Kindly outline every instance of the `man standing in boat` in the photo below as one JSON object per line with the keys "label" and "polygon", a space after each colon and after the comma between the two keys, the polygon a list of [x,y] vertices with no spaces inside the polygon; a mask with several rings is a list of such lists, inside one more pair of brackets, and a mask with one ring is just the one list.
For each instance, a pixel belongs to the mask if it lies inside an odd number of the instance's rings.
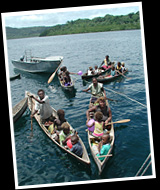
{"label": "man standing in boat", "polygon": [[52,109],[49,103],[49,99],[47,95],[45,95],[45,93],[43,89],[39,89],[37,93],[39,97],[37,98],[32,95],[32,96],[29,97],[32,98],[36,100],[35,105],[35,109],[33,113],[31,114],[31,118],[33,118],[36,113],[40,114],[41,118],[41,122],[44,124],[45,122],[49,120],[53,120],[52,111]]}
{"label": "man standing in boat", "polygon": [[102,83],[98,83],[96,78],[93,78],[92,80],[92,84],[90,85],[89,86],[87,89],[83,90],[83,92],[88,92],[90,89],[91,91],[92,96],[91,103],[94,103],[98,98],[104,96],[107,100],[105,89],[104,91],[103,84]]}

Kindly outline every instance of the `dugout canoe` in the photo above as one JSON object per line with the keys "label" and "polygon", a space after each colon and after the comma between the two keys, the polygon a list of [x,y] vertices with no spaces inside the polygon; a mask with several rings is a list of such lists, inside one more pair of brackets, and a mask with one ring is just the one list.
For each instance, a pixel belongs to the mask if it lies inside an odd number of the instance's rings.
{"label": "dugout canoe", "polygon": [[[106,77],[104,76],[99,76],[97,79],[97,81],[103,83],[112,82],[120,78],[120,77],[124,77],[123,76],[119,74],[119,75],[112,76],[110,75]],[[128,69],[121,74],[125,74],[124,75],[128,73]]]}
{"label": "dugout canoe", "polygon": [[[103,171],[105,167],[107,162],[111,156],[112,148],[113,150],[115,136],[114,133],[114,127],[112,123],[111,125],[111,129],[109,133],[111,141],[110,145],[111,147],[106,156],[105,155],[105,159],[102,161],[100,161],[98,157],[96,155],[93,148],[92,149],[92,144],[95,140],[95,137],[91,135],[91,133],[88,129],[88,141],[91,152],[91,153],[98,168],[99,174],[100,176]],[[108,101],[106,99],[106,103],[109,107]]]}
{"label": "dugout canoe", "polygon": [[59,76],[58,77],[59,81],[61,86],[63,90],[67,91],[71,91],[74,90],[75,83],[73,79],[71,77],[71,85],[67,86],[66,87],[63,83],[63,80],[62,82]]}
{"label": "dugout canoe", "polygon": [[15,105],[12,109],[13,121],[15,122],[22,116],[25,111],[27,107],[27,104],[28,98],[25,97],[25,98]]}
{"label": "dugout canoe", "polygon": [[17,79],[20,79],[21,78],[20,74],[18,74],[10,77],[10,81]]}
{"label": "dugout canoe", "polygon": [[82,76],[81,75],[82,79],[88,80],[93,78],[94,77],[98,78],[96,77],[103,75],[107,72],[110,72],[111,68],[111,66],[108,66],[108,69],[105,70],[100,73],[95,74],[91,75],[89,75],[86,73],[85,72]]}
{"label": "dugout canoe", "polygon": [[[67,153],[74,158],[79,162],[85,165],[90,165],[90,159],[89,159],[87,151],[83,142],[79,136],[79,141],[82,146],[83,150],[83,153],[82,158],[81,158],[67,149],[63,146],[61,145],[56,141],[55,140],[50,133],[46,128],[41,122],[40,119],[40,115],[36,114],[35,114],[34,118],[35,118],[41,128],[44,132],[50,139],[54,144],[55,144],[61,149],[65,152]],[[28,97],[32,95],[36,97],[37,97],[37,96],[31,93],[26,91],[25,93],[28,98],[28,106],[31,112],[32,108],[34,111],[35,104],[35,100]],[[53,112],[53,116],[58,117],[57,115],[57,111],[53,108],[52,107]],[[70,129],[73,130],[74,130],[70,124],[68,125],[70,125]]]}

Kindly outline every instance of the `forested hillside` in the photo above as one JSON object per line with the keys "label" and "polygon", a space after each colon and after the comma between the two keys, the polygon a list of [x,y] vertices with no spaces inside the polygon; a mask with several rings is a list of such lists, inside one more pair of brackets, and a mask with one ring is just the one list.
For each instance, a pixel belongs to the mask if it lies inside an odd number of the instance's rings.
{"label": "forested hillside", "polygon": [[119,16],[108,15],[108,14],[103,17],[98,17],[91,19],[93,20],[87,19],[80,19],[73,21],[67,21],[67,23],[66,24],[58,25],[51,27],[47,27],[41,26],[37,27],[17,28],[6,27],[7,40],[8,39],[21,38],[32,37],[41,36],[39,37],[46,36],[58,35],[71,34],[81,33],[98,32],[110,31],[123,30],[136,29],[140,29],[140,23],[139,12],[135,13],[131,13],[127,15],[123,15]]}
{"label": "forested hillside", "polygon": [[12,39],[21,38],[34,37],[38,36],[45,30],[51,28],[49,27],[45,27],[41,26],[43,27],[39,26],[41,27],[34,27],[20,28],[16,28],[6,27],[6,31],[7,39]]}
{"label": "forested hillside", "polygon": [[68,21],[66,24],[62,25],[58,25],[54,26],[47,30],[46,30],[39,35],[42,36],[49,36],[56,35],[71,34],[82,33],[95,32],[112,31],[119,30],[136,29],[140,29],[140,25],[139,12],[135,13],[131,13],[127,15],[115,16],[111,15],[107,15],[103,17],[97,17],[91,20],[89,19],[80,19],[73,21]]}

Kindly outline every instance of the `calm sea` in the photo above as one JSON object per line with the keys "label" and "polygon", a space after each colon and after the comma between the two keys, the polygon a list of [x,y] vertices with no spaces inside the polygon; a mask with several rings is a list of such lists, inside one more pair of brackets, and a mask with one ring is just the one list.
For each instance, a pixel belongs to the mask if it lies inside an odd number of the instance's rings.
{"label": "calm sea", "polygon": [[[86,71],[89,66],[100,65],[106,55],[110,56],[111,61],[122,61],[126,63],[126,67],[133,71],[126,75],[132,79],[125,79],[114,82],[108,84],[104,84],[104,87],[123,93],[131,98],[135,99],[143,104],[146,104],[146,95],[144,75],[144,68],[142,50],[141,33],[139,29],[133,31],[122,31],[69,35],[37,38],[16,39],[7,41],[9,61],[9,71],[11,76],[18,73],[21,73],[21,78],[10,82],[12,103],[13,106],[24,98],[25,90],[35,93],[41,88],[44,89],[50,100],[50,104],[56,109],[64,109],[68,121],[79,133],[87,149],[91,162],[91,168],[86,168],[81,166],[58,148],[52,143],[39,127],[35,119],[33,122],[33,133],[30,129],[30,111],[27,109],[25,113],[14,126],[14,131],[16,151],[16,155],[18,178],[18,184],[21,186],[28,185],[45,184],[67,182],[117,178],[134,177],[136,173],[150,152],[148,124],[147,110],[146,108],[119,95],[106,90],[108,97],[119,101],[117,102],[109,102],[112,111],[113,121],[131,118],[131,122],[124,124],[115,124],[115,144],[113,150],[113,155],[109,160],[101,176],[98,175],[98,171],[91,154],[87,140],[87,135],[85,131],[86,116],[85,113],[88,107],[90,95],[82,92],[82,89],[87,88],[88,84],[84,85],[80,76],[73,76],[76,82],[75,85],[76,91],[71,94],[65,93],[62,89],[56,77],[49,87],[47,83],[50,74],[33,74],[19,71],[14,68],[10,59],[19,59],[26,49],[31,49],[34,56],[44,57],[54,55],[62,55],[64,59],[63,63],[71,72]],[[152,175],[151,166],[147,171],[145,175]]]}

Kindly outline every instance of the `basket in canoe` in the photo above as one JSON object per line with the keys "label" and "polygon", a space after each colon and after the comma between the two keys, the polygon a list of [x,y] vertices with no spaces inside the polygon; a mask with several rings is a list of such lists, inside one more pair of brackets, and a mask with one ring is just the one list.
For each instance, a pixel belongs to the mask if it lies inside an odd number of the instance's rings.
{"label": "basket in canoe", "polygon": [[102,70],[102,71],[96,74],[90,75],[87,74],[89,73],[85,73],[81,76],[82,78],[83,79],[88,80],[94,78],[92,77],[97,77],[103,75],[108,72],[110,72],[111,68],[111,66],[107,66],[109,67],[105,70]]}
{"label": "basket in canoe", "polygon": [[124,77],[122,76],[128,73],[128,68],[127,70],[123,72],[123,75],[119,74],[120,75],[110,76],[112,75],[106,76],[99,76],[97,79],[98,82],[106,83],[105,82],[107,83],[108,82],[112,82],[120,78],[120,77]]}
{"label": "basket in canoe", "polygon": [[[101,157],[104,157],[104,160],[102,161],[98,158],[97,153],[94,148],[93,145],[93,144],[97,143],[98,146],[98,142],[96,142],[96,139],[88,129],[87,135],[88,133],[88,141],[91,152],[92,155],[97,166],[99,171],[99,175],[100,175],[105,167],[108,160],[111,156],[111,153],[113,148],[115,136],[114,133],[114,127],[112,123],[111,125],[111,129],[108,131],[107,132],[110,136],[110,148],[107,154],[108,155],[104,155]],[[107,99],[106,101],[106,105],[110,106],[109,105]]]}
{"label": "basket in canoe", "polygon": [[15,122],[22,116],[25,111],[27,107],[27,104],[28,98],[25,97],[25,98],[18,103],[12,108],[13,120]]}
{"label": "basket in canoe", "polygon": [[[36,114],[34,116],[39,125],[44,132],[48,137],[48,139],[49,137],[54,144],[55,144],[61,149],[77,160],[79,162],[85,165],[90,165],[90,160],[88,156],[88,154],[83,142],[79,136],[79,141],[83,149],[83,153],[82,157],[80,157],[73,153],[69,150],[67,149],[56,141],[51,134],[44,125],[44,124],[41,123],[40,115]],[[26,91],[26,97],[28,97],[28,106],[30,110],[30,111],[34,110],[35,104],[35,100],[33,98],[29,98],[29,96],[33,95],[33,96],[37,97],[36,95],[32,94],[31,93]],[[58,117],[57,115],[57,111],[53,108],[52,107],[53,112],[53,116],[57,118]],[[70,129],[71,130],[73,130],[72,126],[69,123]]]}

